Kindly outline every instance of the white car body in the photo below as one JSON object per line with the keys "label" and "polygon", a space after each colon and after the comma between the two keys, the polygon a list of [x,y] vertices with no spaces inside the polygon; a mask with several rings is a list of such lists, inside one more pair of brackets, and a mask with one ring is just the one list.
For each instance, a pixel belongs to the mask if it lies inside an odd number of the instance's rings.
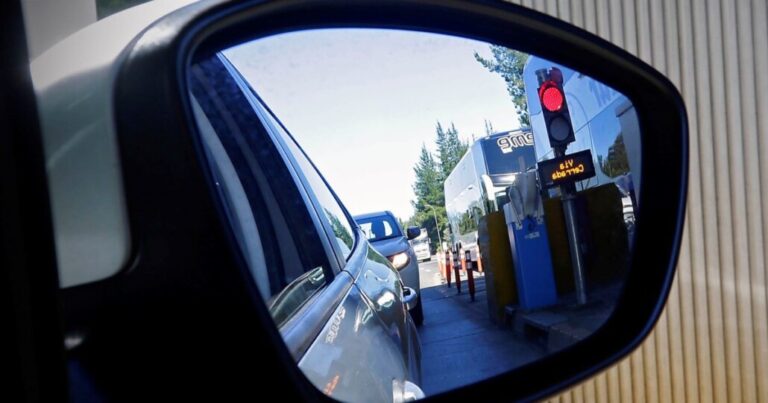
{"label": "white car body", "polygon": [[427,261],[431,259],[430,247],[429,246],[428,238],[417,238],[411,242],[416,258],[420,261]]}

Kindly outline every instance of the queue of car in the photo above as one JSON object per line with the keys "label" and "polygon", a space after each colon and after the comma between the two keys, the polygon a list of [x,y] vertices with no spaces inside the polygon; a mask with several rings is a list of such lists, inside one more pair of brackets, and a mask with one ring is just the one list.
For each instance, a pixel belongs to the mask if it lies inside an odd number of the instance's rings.
{"label": "queue of car", "polygon": [[391,211],[379,211],[355,216],[354,218],[363,231],[367,235],[368,241],[378,252],[387,257],[398,272],[405,286],[415,290],[419,294],[416,305],[410,312],[416,324],[421,326],[424,318],[420,295],[420,289],[419,258],[409,241],[417,238],[422,233],[418,227],[408,227],[404,235],[401,229],[397,219]]}

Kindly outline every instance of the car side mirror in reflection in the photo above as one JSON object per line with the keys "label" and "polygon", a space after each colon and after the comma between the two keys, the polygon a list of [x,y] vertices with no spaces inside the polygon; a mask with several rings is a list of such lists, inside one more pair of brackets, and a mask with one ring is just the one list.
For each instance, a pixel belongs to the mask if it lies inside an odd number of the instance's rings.
{"label": "car side mirror in reflection", "polygon": [[411,226],[406,229],[406,236],[408,240],[411,240],[417,238],[421,233],[421,229],[415,226]]}

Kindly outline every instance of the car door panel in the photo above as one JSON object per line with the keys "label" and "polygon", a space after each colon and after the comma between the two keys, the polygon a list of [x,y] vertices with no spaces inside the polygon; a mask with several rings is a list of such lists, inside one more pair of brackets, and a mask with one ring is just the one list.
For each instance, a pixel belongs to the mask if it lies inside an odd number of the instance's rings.
{"label": "car door panel", "polygon": [[363,294],[357,286],[353,286],[333,314],[314,342],[299,362],[299,366],[312,383],[324,393],[342,401],[391,401],[398,385],[410,377],[400,353],[400,348],[392,338],[372,303]]}
{"label": "car door panel", "polygon": [[[343,271],[336,276],[354,278],[354,285],[320,332],[317,338],[299,362],[299,366],[316,386],[325,393],[344,400],[388,400],[392,398],[393,388],[397,389],[406,380],[419,380],[420,370],[413,352],[420,354],[420,348],[414,346],[418,339],[402,301],[403,289],[399,276],[389,265],[388,261],[371,248],[358,229],[354,248],[344,262],[344,255],[338,255],[338,245],[332,240],[333,232],[327,230],[328,242],[334,244],[337,255],[344,264]],[[295,161],[298,157],[292,154],[301,151],[295,147],[284,147],[285,152]],[[314,197],[315,211],[322,211],[323,207]],[[309,182],[304,180],[304,186],[309,186]],[[285,142],[293,140],[285,137]],[[322,221],[324,215],[318,213]],[[305,174],[297,169],[299,175]],[[313,193],[311,189],[305,191]]]}
{"label": "car door panel", "polygon": [[291,354],[298,362],[307,352],[309,347],[320,334],[322,330],[331,319],[336,309],[342,304],[353,284],[351,277],[345,273],[340,273],[324,288],[315,296],[306,303],[304,307],[280,328],[280,332]]}
{"label": "car door panel", "polygon": [[369,300],[384,324],[387,328],[391,338],[402,346],[403,355],[406,360],[409,353],[410,333],[416,334],[411,331],[409,324],[411,320],[403,303],[402,297],[403,293],[403,286],[399,274],[391,268],[388,261],[371,247],[367,245],[366,258],[356,278],[355,283]]}
{"label": "car door panel", "polygon": [[[321,302],[319,298],[309,301],[301,312],[281,329],[291,352],[298,357],[304,349],[308,334],[317,334],[317,338],[299,359],[299,366],[318,389],[343,400],[392,400],[393,387],[397,388],[406,380],[418,380],[420,376],[419,360],[414,352],[421,356],[416,333],[402,301],[403,289],[399,276],[389,265],[388,261],[372,249],[358,229],[352,251],[343,252],[334,236],[337,229],[327,221],[329,212],[318,198],[316,186],[329,186],[322,180],[308,181],[306,169],[316,169],[310,164],[301,164],[299,159],[308,160],[294,141],[253,92],[240,81],[241,90],[246,93],[276,146],[280,149],[287,166],[291,166],[297,178],[296,183],[309,196],[305,199],[306,207],[320,222],[318,229],[326,250],[331,250],[343,268],[330,285],[325,299],[338,301],[338,294],[342,288],[337,283],[353,279],[355,283],[337,307]],[[325,315],[330,310],[334,311],[320,332],[301,324],[307,321],[305,315]],[[344,216],[335,218],[352,222],[345,210]],[[230,74],[239,75],[229,67]],[[341,201],[335,200],[342,209]]]}

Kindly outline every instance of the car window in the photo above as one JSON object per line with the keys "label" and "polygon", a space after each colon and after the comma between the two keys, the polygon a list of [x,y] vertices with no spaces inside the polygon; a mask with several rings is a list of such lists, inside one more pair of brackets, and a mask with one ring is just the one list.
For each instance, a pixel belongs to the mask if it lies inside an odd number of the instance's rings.
{"label": "car window", "polygon": [[368,240],[375,241],[398,237],[402,235],[396,222],[388,215],[379,216],[366,218],[359,218],[355,220],[359,223],[358,224],[365,233]]}
{"label": "car window", "polygon": [[236,242],[249,269],[257,289],[269,308],[276,323],[280,325],[289,320],[332,276],[327,258],[305,204],[296,187],[285,186],[293,180],[274,144],[258,121],[258,117],[224,67],[218,59],[213,58],[193,66],[191,83],[193,110],[201,133],[203,148],[208,160],[213,178],[215,191],[220,200]]}
{"label": "car window", "polygon": [[318,208],[322,210],[323,214],[327,220],[344,259],[348,258],[353,248],[355,237],[352,224],[345,213],[343,208],[326,182],[304,152],[271,113],[265,113],[266,118],[270,121],[273,127],[283,139],[290,152],[295,158],[308,183],[308,185],[317,198]]}

